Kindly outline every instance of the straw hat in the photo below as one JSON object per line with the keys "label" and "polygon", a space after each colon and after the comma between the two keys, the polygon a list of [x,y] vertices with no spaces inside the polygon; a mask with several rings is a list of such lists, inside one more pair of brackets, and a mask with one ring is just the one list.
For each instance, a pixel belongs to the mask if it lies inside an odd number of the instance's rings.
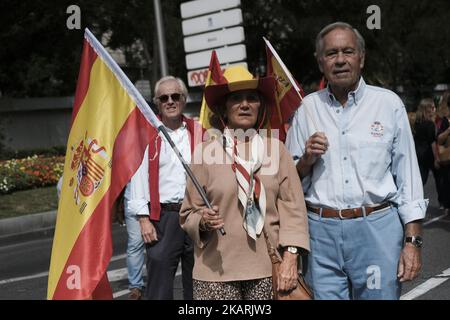
{"label": "straw hat", "polygon": [[227,93],[228,94],[236,91],[253,89],[258,91],[265,99],[266,104],[269,109],[275,106],[275,87],[276,83],[274,78],[272,76],[260,78],[254,78],[252,74],[242,65],[235,66],[232,66],[226,69],[223,75],[227,82],[226,83],[210,85],[205,88],[205,99],[211,111],[217,113],[216,107],[224,104]]}

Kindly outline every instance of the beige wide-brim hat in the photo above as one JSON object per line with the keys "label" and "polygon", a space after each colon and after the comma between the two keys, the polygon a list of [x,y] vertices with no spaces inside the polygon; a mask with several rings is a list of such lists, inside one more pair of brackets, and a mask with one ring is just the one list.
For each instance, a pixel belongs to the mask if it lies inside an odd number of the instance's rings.
{"label": "beige wide-brim hat", "polygon": [[257,90],[265,99],[268,110],[275,106],[275,88],[276,83],[274,78],[271,76],[260,78],[254,78],[252,74],[242,65],[238,65],[236,66],[232,66],[226,69],[223,75],[228,82],[228,83],[210,85],[205,88],[205,98],[208,105],[212,112],[217,113],[216,108],[224,104],[226,97],[229,93],[244,90]]}

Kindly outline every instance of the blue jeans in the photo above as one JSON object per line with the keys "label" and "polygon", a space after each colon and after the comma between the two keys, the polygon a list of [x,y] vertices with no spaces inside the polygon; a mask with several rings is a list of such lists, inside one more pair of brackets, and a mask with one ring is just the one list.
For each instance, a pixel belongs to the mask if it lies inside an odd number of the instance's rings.
{"label": "blue jeans", "polygon": [[141,232],[139,221],[137,216],[129,213],[128,210],[125,210],[125,220],[127,231],[128,238],[127,245],[127,268],[128,274],[129,288],[138,288],[142,290],[144,286],[143,273],[143,269],[145,261],[145,251],[144,242],[142,237]]}
{"label": "blue jeans", "polygon": [[343,220],[336,218],[323,218],[313,212],[308,212],[311,252],[308,258],[308,263],[305,275],[306,280],[313,290],[315,299],[337,300],[360,299],[380,299],[395,300],[400,298],[401,286],[397,278],[397,267],[403,243],[404,230],[396,208],[388,207],[365,217]]}

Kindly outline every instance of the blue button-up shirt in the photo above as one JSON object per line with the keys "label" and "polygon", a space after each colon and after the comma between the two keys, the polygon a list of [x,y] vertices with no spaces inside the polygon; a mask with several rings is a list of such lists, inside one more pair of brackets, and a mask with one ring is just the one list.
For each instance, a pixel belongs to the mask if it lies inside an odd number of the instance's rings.
{"label": "blue button-up shirt", "polygon": [[357,90],[348,93],[348,100],[344,108],[328,88],[311,94],[304,98],[302,104],[296,112],[287,135],[286,145],[296,161],[305,153],[305,143],[310,136],[318,131],[324,132],[328,139],[329,145],[327,152],[316,161],[310,174],[302,179],[302,184],[306,201],[313,205],[337,209],[351,208],[382,203],[388,200],[398,207],[399,214],[404,224],[425,217],[428,200],[423,199],[423,189],[413,139],[404,105],[399,97],[391,91],[366,84],[361,77]]}

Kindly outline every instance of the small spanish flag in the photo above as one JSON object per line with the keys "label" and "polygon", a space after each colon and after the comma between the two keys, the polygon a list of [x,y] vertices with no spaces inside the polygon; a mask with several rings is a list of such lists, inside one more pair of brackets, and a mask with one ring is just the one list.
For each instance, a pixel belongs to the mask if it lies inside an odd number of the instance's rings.
{"label": "small spanish flag", "polygon": [[267,76],[273,76],[276,80],[276,106],[277,110],[271,114],[270,124],[272,129],[280,129],[279,134],[279,139],[284,142],[286,138],[286,128],[291,119],[296,109],[300,106],[304,93],[298,82],[293,77],[269,41],[265,38],[263,38],[266,44],[267,66]]}
{"label": "small spanish flag", "polygon": [[[208,73],[205,83],[205,88],[210,85],[228,83],[224,76],[215,50],[212,50]],[[202,103],[200,111],[199,121],[203,128],[207,129],[211,128],[210,121],[209,123],[209,118],[212,112],[207,104],[204,95],[203,98]]]}
{"label": "small spanish flag", "polygon": [[67,147],[63,177],[63,182],[59,204],[49,272],[47,299],[112,299],[112,291],[109,284],[106,271],[112,255],[111,213],[114,202],[140,165],[153,128],[145,116],[146,111],[135,88],[91,32],[86,29],[80,69],[73,109],[71,126]]}

